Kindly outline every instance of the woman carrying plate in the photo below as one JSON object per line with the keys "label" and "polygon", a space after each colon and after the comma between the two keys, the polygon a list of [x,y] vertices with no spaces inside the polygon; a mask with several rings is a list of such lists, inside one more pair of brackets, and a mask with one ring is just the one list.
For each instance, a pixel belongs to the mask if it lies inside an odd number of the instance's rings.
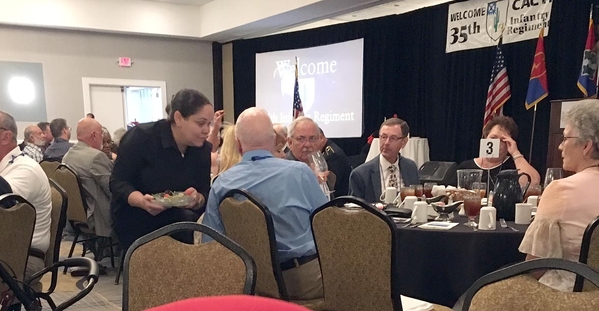
{"label": "woman carrying plate", "polygon": [[[119,146],[119,154],[115,162],[110,181],[110,186],[112,193],[111,209],[113,214],[115,231],[123,248],[127,249],[136,239],[166,225],[182,221],[196,221],[203,211],[210,184],[210,154],[212,145],[206,142],[214,114],[214,107],[207,98],[197,90],[183,89],[176,94],[170,104],[171,108],[168,119],[138,125],[127,132],[122,139]],[[183,192],[189,197],[188,204],[184,206],[170,207],[151,196],[167,191]],[[193,242],[193,235],[187,233],[175,237],[186,242]]]}

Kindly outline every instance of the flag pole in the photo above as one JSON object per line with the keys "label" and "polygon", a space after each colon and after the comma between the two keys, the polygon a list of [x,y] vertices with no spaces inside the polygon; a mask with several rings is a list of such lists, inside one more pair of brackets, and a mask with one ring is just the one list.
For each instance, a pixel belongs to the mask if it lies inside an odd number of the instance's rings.
{"label": "flag pole", "polygon": [[538,104],[535,104],[534,109],[532,125],[531,136],[529,151],[529,155],[528,159],[529,163],[532,159],[532,155],[534,139],[535,127],[536,120],[537,108]]}

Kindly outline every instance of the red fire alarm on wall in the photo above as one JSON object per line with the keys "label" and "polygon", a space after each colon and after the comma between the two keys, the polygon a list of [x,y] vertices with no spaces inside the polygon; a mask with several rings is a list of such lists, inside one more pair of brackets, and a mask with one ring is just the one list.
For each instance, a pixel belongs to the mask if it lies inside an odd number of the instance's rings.
{"label": "red fire alarm on wall", "polygon": [[118,62],[120,67],[131,67],[132,65],[132,63],[131,58],[127,57],[119,57],[119,61]]}

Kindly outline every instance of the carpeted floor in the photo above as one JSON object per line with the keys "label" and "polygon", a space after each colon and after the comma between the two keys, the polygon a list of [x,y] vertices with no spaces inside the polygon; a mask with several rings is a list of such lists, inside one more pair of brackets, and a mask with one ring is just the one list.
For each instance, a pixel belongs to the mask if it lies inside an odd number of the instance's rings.
{"label": "carpeted floor", "polygon": [[[107,274],[100,277],[98,282],[90,293],[80,301],[67,309],[73,311],[88,310],[101,310],[106,311],[121,310],[122,294],[122,276],[120,285],[115,285],[116,269],[111,267],[110,258],[105,258],[99,263],[107,267]],[[52,296],[53,300],[58,304],[67,300],[77,294],[82,286],[81,277],[73,277],[68,273],[65,275],[60,271],[56,289]],[[62,241],[60,259],[67,257],[71,245],[71,241]],[[41,279],[45,289],[50,285],[50,273]],[[74,252],[75,256],[80,256],[82,251],[81,245],[77,245]],[[44,310],[51,310],[48,305],[43,302]],[[115,266],[118,266],[119,259],[115,257]],[[93,256],[88,253],[87,256]]]}

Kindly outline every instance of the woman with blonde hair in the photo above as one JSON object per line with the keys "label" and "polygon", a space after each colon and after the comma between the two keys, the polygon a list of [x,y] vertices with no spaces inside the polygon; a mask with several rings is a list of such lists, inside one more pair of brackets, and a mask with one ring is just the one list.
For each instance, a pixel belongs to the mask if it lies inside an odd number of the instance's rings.
{"label": "woman with blonde hair", "polygon": [[223,143],[220,149],[220,154],[219,167],[217,175],[222,173],[241,161],[241,155],[238,150],[235,138],[235,130],[234,126],[227,126],[223,132]]}

